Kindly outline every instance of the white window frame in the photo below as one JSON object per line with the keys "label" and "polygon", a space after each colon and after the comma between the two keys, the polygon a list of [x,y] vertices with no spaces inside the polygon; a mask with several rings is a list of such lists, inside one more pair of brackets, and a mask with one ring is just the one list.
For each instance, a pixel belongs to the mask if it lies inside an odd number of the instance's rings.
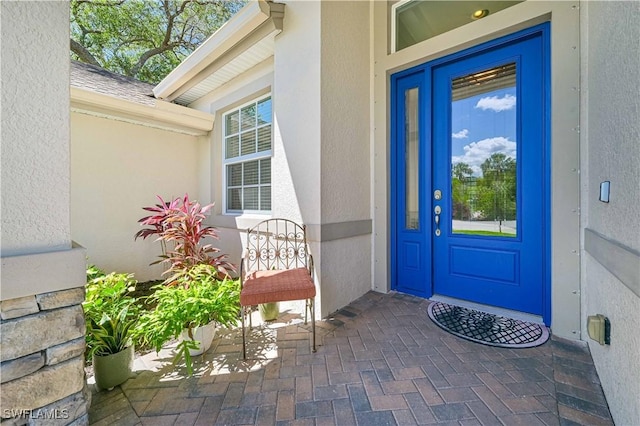
{"label": "white window frame", "polygon": [[397,39],[396,41],[397,35],[397,12],[399,8],[414,0],[401,0],[391,6],[391,53],[397,53]]}
{"label": "white window frame", "polygon": [[[273,150],[273,99],[270,92],[245,103],[225,111],[222,115],[222,187],[223,185],[222,197],[225,214],[232,215],[254,214],[259,215],[270,215],[272,210],[248,209],[242,209],[238,210],[229,208],[227,199],[228,195],[227,168],[229,165],[245,163],[263,159],[271,159]],[[257,126],[253,129],[257,129],[271,125],[271,149],[244,155],[228,158],[226,154],[227,145],[226,141],[227,137],[226,127],[227,123],[226,117],[235,112],[241,113],[242,108],[253,104],[257,105],[260,102],[271,97],[271,102],[272,110],[270,123]],[[268,185],[262,184],[260,184],[260,178],[258,184],[249,186],[261,188]],[[268,186],[272,189],[272,180],[271,178]],[[239,127],[238,136],[242,133],[241,127]],[[238,145],[242,144],[239,137]],[[244,189],[244,182],[240,187]],[[273,197],[270,202],[273,203]],[[260,189],[257,193],[260,194]],[[260,197],[258,202],[260,204]]]}

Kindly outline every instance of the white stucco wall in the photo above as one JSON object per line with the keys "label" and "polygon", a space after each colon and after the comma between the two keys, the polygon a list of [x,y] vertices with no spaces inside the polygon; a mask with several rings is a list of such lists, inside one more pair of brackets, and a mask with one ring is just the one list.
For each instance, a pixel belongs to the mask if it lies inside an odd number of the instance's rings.
{"label": "white stucco wall", "polygon": [[361,1],[322,2],[321,93],[322,144],[321,148],[322,186],[322,223],[342,222],[370,218],[370,167],[369,163],[370,137],[370,62],[369,3]]}
{"label": "white stucco wall", "polygon": [[322,281],[321,292],[323,317],[371,290],[371,253],[372,242],[370,232],[352,237],[327,240],[327,229],[335,224],[363,221],[368,224],[371,218],[370,187],[370,99],[371,76],[370,69],[370,6],[368,2],[358,1],[321,2],[321,167]]}
{"label": "white stucco wall", "polygon": [[321,170],[321,85],[320,65],[321,51],[321,11],[320,2],[314,1],[304,2],[290,1],[286,2],[283,32],[276,37],[274,53],[274,81],[272,90],[274,106],[274,147],[272,167],[272,199],[277,200],[274,204],[273,215],[291,218],[309,225],[321,224],[320,192]]}
{"label": "white stucco wall", "polygon": [[[583,339],[588,342],[615,423],[622,425],[639,424],[640,416],[640,294],[637,290],[640,276],[640,99],[637,88],[640,83],[640,2],[593,2],[582,2],[581,34],[583,71],[582,118],[582,204],[585,245],[583,252]],[[594,314],[603,314],[611,320],[611,345],[603,346],[588,338],[586,330],[586,317]],[[599,186],[602,181],[611,181],[610,203],[599,202]],[[612,247],[598,247],[609,243],[625,247],[622,255],[608,260],[605,253]],[[632,271],[628,276],[622,272],[625,267]],[[592,238],[594,232],[601,236]]]}
{"label": "white stucco wall", "polygon": [[2,288],[0,299],[5,300],[83,286],[85,281],[84,249],[72,246],[69,211],[70,190],[69,151],[69,11],[67,2],[57,1],[34,2],[0,2],[0,39],[2,95],[1,104],[1,219]]}
{"label": "white stucco wall", "polygon": [[[589,227],[629,247],[640,249],[640,100],[638,88],[640,80],[640,3],[623,1],[596,1],[584,3],[583,44],[585,71],[584,82],[586,86],[585,99],[588,151],[589,186],[585,188],[588,198]],[[598,202],[599,183],[606,180],[611,181],[611,202],[607,204]]]}
{"label": "white stucco wall", "polygon": [[2,232],[1,245],[3,257],[16,255],[64,250],[71,247],[69,219],[69,69],[68,51],[69,47],[68,2],[29,2],[1,2],[2,100],[2,184]]}
{"label": "white stucco wall", "polygon": [[[615,424],[622,425],[636,425],[640,416],[640,333],[637,328],[640,323],[640,298],[623,285],[606,269],[589,254],[585,254],[585,305],[583,311],[584,335],[589,345],[593,360]],[[611,345],[602,346],[588,338],[586,327],[587,315],[602,314],[609,318],[611,325]]]}
{"label": "white stucco wall", "polygon": [[74,112],[71,116],[71,234],[73,239],[87,249],[88,261],[108,272],[112,271],[134,273],[137,280],[142,281],[159,278],[163,270],[162,265],[149,266],[161,252],[160,245],[151,239],[134,241],[134,235],[141,227],[137,221],[148,214],[141,207],[153,205],[158,202],[156,195],[162,196],[165,200],[188,193],[190,197],[208,203],[208,195],[200,190],[201,173],[208,175],[208,169],[201,172],[202,154],[206,156],[208,141],[203,137],[192,136]]}

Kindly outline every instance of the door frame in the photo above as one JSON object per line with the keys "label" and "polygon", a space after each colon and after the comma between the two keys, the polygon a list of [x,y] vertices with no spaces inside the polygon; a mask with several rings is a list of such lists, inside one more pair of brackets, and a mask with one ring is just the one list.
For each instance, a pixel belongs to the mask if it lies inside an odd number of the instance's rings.
{"label": "door frame", "polygon": [[[542,296],[542,318],[546,325],[551,325],[551,163],[551,71],[550,22],[540,24],[512,33],[410,68],[390,75],[390,122],[389,155],[390,187],[389,198],[390,276],[391,290],[397,290],[398,253],[397,244],[397,228],[399,219],[398,202],[395,189],[399,182],[398,153],[394,145],[399,127],[396,97],[398,80],[417,73],[423,73],[425,91],[428,97],[423,119],[425,124],[424,130],[420,136],[420,140],[425,146],[421,151],[428,151],[428,158],[432,157],[431,101],[432,89],[431,72],[432,68],[462,59],[502,45],[510,44],[535,35],[540,35],[543,45],[543,85],[546,89],[543,94],[543,132],[545,136],[542,149],[543,165],[543,234],[542,238],[543,260],[543,282],[541,286]],[[433,224],[429,219],[429,235],[426,239],[427,263],[426,269],[432,275],[426,277],[427,285],[424,292],[409,292],[418,296],[429,298],[433,295],[433,257],[431,231]],[[432,180],[432,163],[425,163],[420,166],[427,169],[423,174],[429,177],[420,181],[423,191]],[[430,191],[420,212],[424,219],[424,210],[430,213],[433,207]],[[421,161],[426,157],[421,154]]]}

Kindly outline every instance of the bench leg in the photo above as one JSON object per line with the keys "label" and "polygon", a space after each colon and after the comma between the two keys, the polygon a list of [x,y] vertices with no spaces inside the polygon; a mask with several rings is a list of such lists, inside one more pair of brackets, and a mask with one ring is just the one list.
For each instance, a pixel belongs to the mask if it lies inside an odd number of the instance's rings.
{"label": "bench leg", "polygon": [[[316,351],[316,334],[315,313],[315,301],[313,297],[311,300],[310,298],[310,309],[311,313],[310,313],[312,325],[312,352],[315,353]],[[305,311],[305,316],[306,314],[306,309]]]}
{"label": "bench leg", "polygon": [[245,333],[246,335],[245,329],[245,325],[246,307],[242,305],[241,309],[242,323],[242,335],[243,355],[243,359],[245,360],[247,359],[246,354],[246,338]]}

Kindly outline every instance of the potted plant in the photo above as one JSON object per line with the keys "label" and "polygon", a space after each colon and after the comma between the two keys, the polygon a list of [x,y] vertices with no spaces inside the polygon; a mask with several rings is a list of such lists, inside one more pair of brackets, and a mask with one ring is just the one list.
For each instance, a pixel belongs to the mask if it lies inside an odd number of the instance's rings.
{"label": "potted plant", "polygon": [[133,366],[134,348],[131,337],[131,333],[136,321],[128,317],[128,308],[124,307],[120,313],[113,317],[105,313],[98,323],[91,319],[87,332],[94,341],[91,351],[92,361],[96,385],[100,389],[110,389],[125,382],[131,375]]}
{"label": "potted plant", "polygon": [[161,261],[170,265],[164,274],[169,276],[162,285],[156,286],[150,302],[156,306],[154,310],[143,315],[136,334],[143,342],[151,345],[158,351],[168,342],[184,333],[188,337],[178,342],[176,361],[184,357],[188,373],[192,374],[191,356],[205,351],[209,343],[200,340],[198,327],[203,327],[214,321],[223,326],[230,326],[237,321],[239,310],[239,282],[229,278],[229,271],[235,271],[234,265],[227,261],[227,254],[221,254],[219,249],[205,242],[205,238],[218,239],[216,229],[203,223],[213,204],[203,206],[186,196],[167,201],[158,195],[160,203],[143,209],[152,213],[138,221],[146,227],[136,233],[135,239],[155,236],[162,246]]}
{"label": "potted plant", "polygon": [[[159,352],[165,344],[174,339],[181,339],[177,345],[174,363],[184,358],[188,374],[193,373],[191,356],[205,352],[211,343],[201,341],[198,332],[201,327],[216,325],[229,327],[237,323],[239,311],[239,282],[226,277],[221,280],[217,278],[215,266],[200,264],[177,272],[164,283],[156,286],[154,293],[150,296],[152,302],[156,305],[154,310],[142,314],[135,333],[144,343],[149,345]],[[213,340],[213,332],[209,338]]]}
{"label": "potted plant", "polygon": [[134,346],[132,339],[133,331],[139,311],[136,299],[130,296],[135,287],[136,282],[131,274],[123,274],[111,273],[107,275],[96,267],[90,266],[87,271],[87,280],[85,300],[82,305],[85,313],[86,325],[87,359],[92,361],[97,388],[109,389],[126,381],[131,375],[133,362]]}

